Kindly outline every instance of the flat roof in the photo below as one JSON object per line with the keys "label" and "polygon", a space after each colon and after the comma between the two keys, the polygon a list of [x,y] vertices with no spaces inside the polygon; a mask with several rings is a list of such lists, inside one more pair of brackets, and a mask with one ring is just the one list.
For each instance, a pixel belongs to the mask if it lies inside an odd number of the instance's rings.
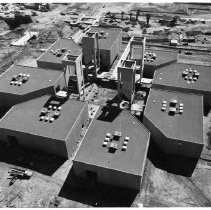
{"label": "flat roof", "polygon": [[99,32],[103,31],[108,34],[107,38],[99,39],[99,49],[103,49],[110,50],[113,44],[119,35],[122,31],[120,28],[107,28],[97,27],[93,27],[88,31],[91,32]]}
{"label": "flat roof", "polygon": [[[102,167],[133,174],[137,175],[141,175],[143,169],[146,156],[148,149],[150,134],[148,130],[132,115],[126,110],[122,110],[115,108],[104,107],[99,109],[95,116],[95,117],[90,126],[76,155],[73,161],[81,162]],[[122,136],[118,142],[118,149],[114,153],[110,153],[108,147],[103,147],[102,145],[107,133],[115,134],[115,131],[121,131]],[[124,139],[127,135],[130,139],[126,151],[122,151],[121,149]]]}
{"label": "flat roof", "polygon": [[[203,142],[203,97],[200,95],[188,93],[176,92],[165,90],[151,89],[148,97],[147,102],[144,113],[144,116],[154,124],[167,138],[172,139],[178,139],[184,141],[202,144]],[[182,114],[169,115],[169,103],[171,99],[176,99],[178,103],[183,103],[184,109]],[[167,101],[167,107],[166,111],[161,111],[163,101]]]}
{"label": "flat roof", "polygon": [[[8,93],[18,95],[23,95],[28,93],[37,91],[41,89],[47,88],[54,85],[55,82],[64,74],[63,72],[54,70],[31,67],[18,65],[13,65],[4,73],[0,76],[0,92]],[[30,76],[29,80],[25,83],[19,86],[15,85],[10,85],[11,80],[13,75],[19,75],[20,73],[27,74],[31,75]]]}
{"label": "flat roof", "polygon": [[52,98],[50,97],[52,96],[47,95],[13,106],[10,110],[0,121],[0,127],[7,129],[36,135],[59,140],[65,140],[69,132],[73,126],[80,114],[86,104],[85,102],[78,101],[72,100],[68,100],[63,104],[61,105],[62,109],[60,110],[61,115],[51,123],[49,122],[40,121],[39,119],[41,111],[48,100]]}
{"label": "flat roof", "polygon": [[[174,52],[170,51],[160,50],[149,48],[145,48],[145,53],[154,53],[156,54],[156,58],[153,62],[145,60],[144,63],[146,65],[155,66],[153,67],[158,67],[164,64],[178,60],[177,59],[177,54]],[[141,59],[142,50],[142,46],[140,45],[133,45],[133,51],[131,60],[132,59]]]}
{"label": "flat roof", "polygon": [[[54,63],[62,63],[62,59],[64,58],[67,53],[68,50],[70,50],[70,53],[76,56],[81,55],[82,53],[82,48],[75,42],[71,39],[61,38],[59,39],[49,47],[47,51],[42,54],[37,60],[38,61],[42,61]],[[65,49],[65,50],[60,57],[58,57],[51,52],[52,50],[54,51],[58,49]]]}
{"label": "flat roof", "polygon": [[[153,84],[176,87],[192,90],[209,91],[210,93],[211,89],[211,71],[210,67],[190,64],[179,63],[175,63],[170,65],[159,69],[159,70],[155,72],[154,77]],[[193,70],[197,70],[200,74],[198,79],[193,84],[192,82],[188,83],[187,82],[182,76],[182,72],[187,69],[191,69],[190,68]]]}

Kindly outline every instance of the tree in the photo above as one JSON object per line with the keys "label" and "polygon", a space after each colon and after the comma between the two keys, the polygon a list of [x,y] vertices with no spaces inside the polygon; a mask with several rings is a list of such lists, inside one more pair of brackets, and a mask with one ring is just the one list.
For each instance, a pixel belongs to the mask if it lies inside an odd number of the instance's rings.
{"label": "tree", "polygon": [[136,20],[137,22],[140,14],[140,9],[138,9],[136,15]]}
{"label": "tree", "polygon": [[125,12],[122,11],[121,13],[122,17],[122,21],[125,13]]}
{"label": "tree", "polygon": [[132,11],[129,15],[130,17],[130,22],[133,20],[131,19],[133,14],[132,15]]}
{"label": "tree", "polygon": [[106,15],[109,17],[111,16],[111,12],[109,10]]}
{"label": "tree", "polygon": [[146,14],[146,18],[147,26],[149,25],[149,21],[151,17],[151,15],[150,14]]}
{"label": "tree", "polygon": [[170,27],[174,27],[176,25],[178,18],[179,17],[175,16],[174,17],[170,22]]}

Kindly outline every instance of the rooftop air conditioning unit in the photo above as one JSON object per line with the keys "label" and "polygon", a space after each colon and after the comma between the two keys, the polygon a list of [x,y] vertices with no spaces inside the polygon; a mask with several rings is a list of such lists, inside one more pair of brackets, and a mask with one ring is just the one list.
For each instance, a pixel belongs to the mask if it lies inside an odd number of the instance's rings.
{"label": "rooftop air conditioning unit", "polygon": [[49,119],[49,117],[47,115],[45,118],[46,123]]}
{"label": "rooftop air conditioning unit", "polygon": [[55,120],[52,116],[49,121],[51,123]]}
{"label": "rooftop air conditioning unit", "polygon": [[110,149],[117,150],[118,148],[118,144],[114,142],[111,142],[110,145]]}
{"label": "rooftop air conditioning unit", "polygon": [[183,109],[181,109],[180,111],[179,109],[179,114],[182,114],[183,113]]}
{"label": "rooftop air conditioning unit", "polygon": [[199,72],[196,72],[194,76],[198,78],[200,74]]}
{"label": "rooftop air conditioning unit", "polygon": [[106,147],[108,143],[109,142],[104,141],[103,143],[103,147]]}
{"label": "rooftop air conditioning unit", "polygon": [[169,112],[172,116],[173,115],[176,113],[176,108],[174,107],[170,107]]}
{"label": "rooftop air conditioning unit", "polygon": [[40,119],[40,121],[43,121],[45,117],[43,116],[41,116]]}
{"label": "rooftop air conditioning unit", "polygon": [[44,107],[41,111],[42,116],[43,115],[47,113],[49,111],[45,108]]}
{"label": "rooftop air conditioning unit", "polygon": [[48,108],[49,110],[52,109],[52,105],[49,105]]}
{"label": "rooftop air conditioning unit", "polygon": [[124,141],[123,144],[123,146],[127,146],[128,142],[129,141]]}
{"label": "rooftop air conditioning unit", "polygon": [[104,140],[105,142],[109,142],[110,138],[106,137]]}
{"label": "rooftop air conditioning unit", "polygon": [[17,75],[13,75],[12,77],[12,81],[16,81],[17,79]]}
{"label": "rooftop air conditioning unit", "polygon": [[62,107],[61,109],[61,106],[57,108],[57,111],[61,111]]}
{"label": "rooftop air conditioning unit", "polygon": [[123,145],[122,148],[123,151],[126,151],[127,147],[128,146]]}
{"label": "rooftop air conditioning unit", "polygon": [[107,133],[106,136],[106,137],[111,138],[112,134],[111,136],[111,133]]}
{"label": "rooftop air conditioning unit", "polygon": [[122,137],[120,136],[122,135],[121,132],[117,131],[116,132],[115,130],[114,136]]}
{"label": "rooftop air conditioning unit", "polygon": [[128,141],[127,142],[131,139],[129,137],[125,137],[124,141]]}
{"label": "rooftop air conditioning unit", "polygon": [[170,104],[170,106],[175,107],[177,103],[177,100],[175,99],[171,99]]}

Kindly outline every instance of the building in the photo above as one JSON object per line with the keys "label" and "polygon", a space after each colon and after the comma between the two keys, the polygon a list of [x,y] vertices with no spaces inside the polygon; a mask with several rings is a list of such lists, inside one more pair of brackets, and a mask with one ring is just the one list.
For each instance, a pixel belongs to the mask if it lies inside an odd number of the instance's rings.
{"label": "building", "polygon": [[62,63],[62,59],[68,54],[75,55],[73,56],[78,56],[82,55],[82,48],[76,43],[71,39],[60,38],[47,49],[37,60],[37,65],[39,68],[52,69],[59,70],[63,71],[64,68]]}
{"label": "building", "polygon": [[59,38],[54,44],[49,47],[47,51],[40,56],[37,60],[37,65],[41,68],[55,70],[64,72],[64,75],[67,86],[69,93],[79,94],[79,98],[81,99],[84,94],[84,78],[82,64],[82,48],[78,45],[71,39]]}
{"label": "building", "polygon": [[[86,72],[87,74],[92,73],[95,76],[93,77],[97,77],[97,71],[99,70],[100,66],[100,58],[99,41],[99,36],[98,32],[88,32],[87,31],[86,36],[84,36],[82,40],[83,58],[83,62],[86,67]],[[87,50],[88,49],[90,50]],[[91,72],[90,71],[91,69]]]}
{"label": "building", "polygon": [[118,67],[118,93],[121,99],[123,97],[128,100],[131,105],[132,103],[135,92],[135,81],[136,65],[136,61],[127,60],[123,60],[125,61],[122,61],[121,66]]}
{"label": "building", "polygon": [[135,190],[139,190],[143,174],[148,148],[150,135],[149,131],[128,111],[115,108],[104,107],[98,110],[93,120],[73,161],[73,168],[76,175],[83,178],[93,179],[96,181],[103,183],[131,189]]}
{"label": "building", "polygon": [[45,95],[14,106],[8,111],[0,121],[0,138],[2,142],[16,144],[33,149],[42,151],[60,156],[66,158],[70,157],[77,147],[77,142],[80,136],[81,129],[85,126],[87,126],[88,114],[88,107],[87,103],[79,101],[71,100],[67,98]]}
{"label": "building", "polygon": [[166,90],[154,89],[152,88],[150,91],[144,113],[143,120],[143,124],[151,131],[151,135],[152,139],[165,153],[170,154],[181,156],[191,157],[195,158],[199,158],[203,148],[203,100],[201,95],[192,94]]}
{"label": "building", "polygon": [[100,60],[100,65],[103,69],[108,70],[117,57],[119,54],[120,56],[122,41],[122,30],[117,28],[108,28],[92,27],[89,31],[89,33],[98,33],[97,40],[98,38],[97,42],[93,41],[93,37],[88,36],[83,38],[82,41],[83,54],[85,58],[88,57],[93,54],[93,49],[97,49],[95,48],[99,45],[97,44],[93,44],[99,42]]}
{"label": "building", "polygon": [[[168,65],[177,61],[177,55],[175,52],[169,51],[160,50],[156,50],[152,48],[145,48],[144,59],[143,77],[146,78],[152,79],[154,74],[155,70]],[[134,47],[133,52],[131,59],[140,59],[140,55],[142,55],[143,51],[142,47],[141,46],[139,47]]]}
{"label": "building", "polygon": [[210,67],[208,66],[204,66],[188,64],[180,63],[175,63],[168,66],[166,66],[162,68],[155,72],[155,74],[152,87],[157,88],[173,90],[177,90],[183,92],[188,92],[198,94],[203,94],[204,106],[211,106],[211,74]]}
{"label": "building", "polygon": [[79,94],[79,97],[81,100],[84,95],[84,78],[82,64],[82,55],[74,55],[71,53],[69,54],[68,54],[62,59],[62,63],[64,67],[64,71],[65,79],[67,86],[69,94],[73,93],[75,94]]}
{"label": "building", "polygon": [[65,89],[66,85],[66,82],[64,78],[64,73],[60,71],[55,71],[38,68],[24,66],[16,65],[12,65],[7,71],[0,76],[0,107],[5,107],[9,108],[14,105],[22,102],[42,96],[46,94],[54,94],[59,91]]}

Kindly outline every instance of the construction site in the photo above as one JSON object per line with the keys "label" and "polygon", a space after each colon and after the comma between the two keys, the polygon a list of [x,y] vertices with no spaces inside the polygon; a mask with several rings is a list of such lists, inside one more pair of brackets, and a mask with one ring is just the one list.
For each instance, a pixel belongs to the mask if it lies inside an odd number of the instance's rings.
{"label": "construction site", "polygon": [[0,207],[29,208],[133,207],[211,207],[211,3],[205,3],[93,3],[34,3],[0,4],[0,176]]}

